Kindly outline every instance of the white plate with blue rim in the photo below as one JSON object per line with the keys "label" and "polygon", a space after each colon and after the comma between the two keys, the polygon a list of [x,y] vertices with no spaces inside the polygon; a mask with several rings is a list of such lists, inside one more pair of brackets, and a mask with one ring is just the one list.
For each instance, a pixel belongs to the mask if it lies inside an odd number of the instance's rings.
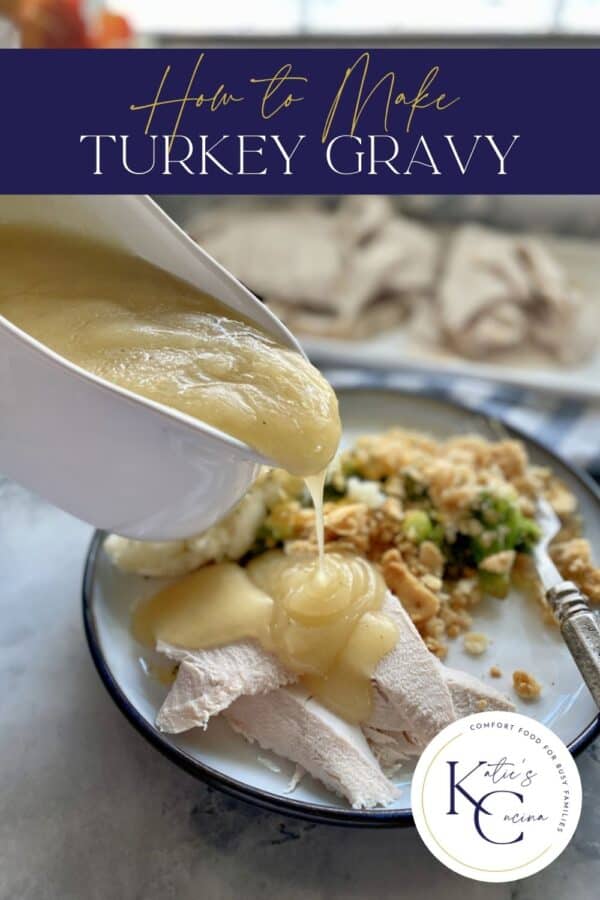
{"label": "white plate with blue rim", "polygon": [[[163,735],[155,725],[156,714],[168,689],[149,673],[142,663],[143,650],[130,633],[131,608],[141,599],[152,594],[165,582],[123,574],[114,568],[103,548],[104,534],[97,532],[90,547],[83,585],[83,614],[88,643],[97,670],[111,697],[130,722],[170,761],[212,785],[241,798],[279,812],[321,822],[376,827],[411,825],[410,792],[412,765],[406,764],[396,779],[401,794],[394,805],[381,809],[356,810],[306,775],[292,791],[290,787],[295,765],[248,743],[219,718],[211,721],[206,732],[196,729],[181,735]],[[487,634],[491,643],[484,655],[472,658],[464,652],[461,641],[451,641],[447,663],[477,676],[512,697],[519,711],[546,724],[577,754],[600,733],[599,713],[557,630],[545,624],[536,605],[516,591],[503,601],[487,598],[475,610],[473,628]],[[339,396],[346,446],[360,435],[400,426],[425,431],[439,438],[473,431],[492,439],[500,434],[498,422],[444,399],[373,386],[340,387],[334,383]],[[540,445],[505,425],[501,428],[524,441],[533,462],[551,467],[578,499],[585,534],[595,548],[600,546],[600,492],[592,481]],[[531,672],[543,684],[540,700],[527,703],[514,696],[510,675],[516,668]],[[488,671],[493,664],[500,667],[504,677],[491,680]]]}

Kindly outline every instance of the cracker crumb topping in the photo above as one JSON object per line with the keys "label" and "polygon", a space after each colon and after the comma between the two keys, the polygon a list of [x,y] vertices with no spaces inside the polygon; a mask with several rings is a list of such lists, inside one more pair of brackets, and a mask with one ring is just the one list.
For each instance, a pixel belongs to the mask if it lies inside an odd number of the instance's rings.
{"label": "cracker crumb topping", "polygon": [[542,688],[540,683],[536,680],[534,676],[523,670],[517,670],[513,672],[513,687],[520,698],[527,700],[536,700],[540,697]]}
{"label": "cracker crumb topping", "polygon": [[481,655],[486,651],[489,642],[487,637],[485,634],[476,632],[469,632],[464,635],[463,643],[464,648],[469,655],[477,656]]}

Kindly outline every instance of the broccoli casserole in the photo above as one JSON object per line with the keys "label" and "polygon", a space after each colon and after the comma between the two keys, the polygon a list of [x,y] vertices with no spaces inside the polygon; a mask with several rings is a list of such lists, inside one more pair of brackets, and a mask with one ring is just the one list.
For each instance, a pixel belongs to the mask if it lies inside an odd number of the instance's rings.
{"label": "broccoli casserole", "polygon": [[[549,469],[532,465],[522,444],[515,440],[490,441],[472,434],[439,440],[415,431],[396,429],[359,438],[351,448],[341,453],[328,470],[325,491],[325,550],[358,552],[378,566],[390,590],[399,597],[429,649],[441,659],[446,655],[448,639],[471,630],[473,610],[485,594],[504,599],[512,583],[535,596],[544,608],[543,598],[528,556],[539,534],[534,515],[536,496],[544,494],[562,520],[563,528],[552,547],[553,558],[564,577],[576,581],[595,604],[600,602],[600,571],[592,563],[589,545],[581,536],[575,498]],[[238,560],[244,564],[267,550],[280,547],[289,555],[315,549],[314,510],[302,481],[277,470],[264,470],[254,486],[227,518],[204,533],[190,540],[156,544],[140,543],[113,536],[106,543],[112,558],[122,569],[155,576],[185,574],[211,561]]]}

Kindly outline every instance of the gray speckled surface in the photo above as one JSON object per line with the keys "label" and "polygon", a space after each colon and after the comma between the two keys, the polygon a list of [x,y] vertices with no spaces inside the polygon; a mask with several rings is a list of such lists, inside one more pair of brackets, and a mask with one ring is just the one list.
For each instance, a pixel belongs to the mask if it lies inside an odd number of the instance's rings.
{"label": "gray speckled surface", "polygon": [[512,885],[486,886],[465,880],[445,870],[429,854],[413,831],[365,831],[316,826],[264,812],[210,790],[172,765],[142,740],[114,707],[95,673],[84,641],[80,611],[80,582],[90,528],[35,498],[18,486],[0,480],[0,831],[0,900],[74,900],[198,898],[345,898],[382,897],[523,900],[586,900],[597,895],[600,867],[600,744],[585,753],[580,762],[585,794],[583,818],[574,841],[560,859],[540,875]]}

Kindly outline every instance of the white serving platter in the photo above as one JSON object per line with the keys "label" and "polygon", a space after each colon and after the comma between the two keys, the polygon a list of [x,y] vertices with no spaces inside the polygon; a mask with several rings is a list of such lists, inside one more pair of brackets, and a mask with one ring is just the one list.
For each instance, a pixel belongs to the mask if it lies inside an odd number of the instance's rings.
{"label": "white serving platter", "polygon": [[[300,335],[302,345],[308,355],[322,367],[329,365],[360,365],[380,369],[407,369],[428,373],[445,373],[463,377],[481,378],[557,394],[595,399],[600,399],[600,336],[598,338],[596,351],[588,358],[569,366],[552,363],[544,354],[533,351],[503,356],[489,361],[472,361],[439,349],[423,340],[417,340],[408,327],[400,326],[368,338],[356,340],[306,336]],[[600,335],[600,242],[571,238],[561,238],[544,235],[540,238],[569,274],[572,282],[588,301],[585,313],[586,327],[592,335]]]}

